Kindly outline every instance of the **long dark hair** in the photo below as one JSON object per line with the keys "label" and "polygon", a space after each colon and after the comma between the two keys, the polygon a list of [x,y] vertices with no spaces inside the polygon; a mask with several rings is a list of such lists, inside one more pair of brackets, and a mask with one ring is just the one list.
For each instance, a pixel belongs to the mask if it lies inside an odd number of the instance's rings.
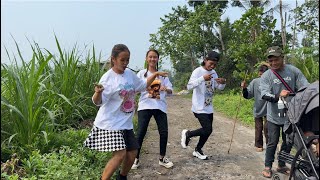
{"label": "long dark hair", "polygon": [[[159,52],[157,50],[153,49],[149,49],[146,54],[146,59],[148,56],[149,52],[155,52],[157,55],[159,60]],[[147,70],[144,75],[144,77],[147,77],[148,67],[149,69],[149,65],[147,62]],[[156,71],[158,71],[158,63],[157,61],[156,67]]]}
{"label": "long dark hair", "polygon": [[123,44],[117,44],[112,48],[111,57],[111,67],[115,66],[114,65],[113,60],[112,62],[112,57],[115,58],[117,58],[120,53],[125,51],[129,52],[130,55],[130,52],[127,46]]}

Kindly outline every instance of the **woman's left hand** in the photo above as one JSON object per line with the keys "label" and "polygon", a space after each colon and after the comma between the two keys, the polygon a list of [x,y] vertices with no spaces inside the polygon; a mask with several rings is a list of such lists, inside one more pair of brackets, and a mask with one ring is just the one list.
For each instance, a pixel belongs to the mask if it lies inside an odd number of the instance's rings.
{"label": "woman's left hand", "polygon": [[160,89],[160,91],[166,91],[167,90],[166,86],[161,86]]}

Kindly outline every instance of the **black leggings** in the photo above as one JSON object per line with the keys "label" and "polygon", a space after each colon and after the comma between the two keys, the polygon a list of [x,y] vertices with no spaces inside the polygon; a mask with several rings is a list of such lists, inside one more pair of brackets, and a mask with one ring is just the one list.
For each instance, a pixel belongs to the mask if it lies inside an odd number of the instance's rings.
{"label": "black leggings", "polygon": [[208,139],[212,132],[213,114],[214,113],[208,114],[201,113],[201,114],[194,113],[195,116],[199,121],[201,125],[201,128],[191,131],[190,132],[188,135],[189,138],[196,136],[200,136],[198,143],[196,147],[197,150],[201,150],[204,145]]}
{"label": "black leggings", "polygon": [[167,114],[158,109],[148,109],[146,110],[142,110],[138,111],[138,122],[137,139],[140,147],[138,150],[137,158],[139,158],[140,152],[142,146],[143,140],[146,134],[149,123],[152,116],[154,116],[155,120],[157,124],[158,130],[160,137],[160,155],[165,157],[166,153],[166,149],[168,138],[168,129]]}

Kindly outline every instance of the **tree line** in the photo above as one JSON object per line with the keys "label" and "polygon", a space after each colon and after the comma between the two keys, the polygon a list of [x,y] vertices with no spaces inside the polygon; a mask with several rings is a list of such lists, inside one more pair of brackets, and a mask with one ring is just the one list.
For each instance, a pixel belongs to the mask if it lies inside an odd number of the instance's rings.
{"label": "tree line", "polygon": [[[272,7],[270,0],[252,1],[195,1],[189,0],[186,5],[172,8],[172,12],[160,18],[162,25],[156,33],[150,35],[151,48],[154,48],[160,51],[163,57],[169,58],[173,69],[173,84],[179,89],[184,89],[193,70],[197,68],[208,50],[217,50],[222,54],[222,58],[217,69],[220,75],[230,80],[228,83],[230,88],[237,87],[240,81],[244,78],[246,71],[249,73],[248,80],[256,75],[255,68],[262,62],[266,60],[265,52],[268,47],[276,45],[281,46],[286,54],[285,59],[286,63],[291,63],[298,67],[303,72],[310,82],[317,80],[319,75],[319,70],[318,66],[319,62],[319,1],[307,1],[299,6],[296,0],[294,9],[289,9],[289,5],[280,0],[279,3]],[[229,7],[239,7],[245,11],[240,18],[236,20],[232,23],[229,18],[222,19],[222,16]],[[280,20],[280,29],[276,29],[276,22]],[[277,13],[280,18],[276,18]]]}

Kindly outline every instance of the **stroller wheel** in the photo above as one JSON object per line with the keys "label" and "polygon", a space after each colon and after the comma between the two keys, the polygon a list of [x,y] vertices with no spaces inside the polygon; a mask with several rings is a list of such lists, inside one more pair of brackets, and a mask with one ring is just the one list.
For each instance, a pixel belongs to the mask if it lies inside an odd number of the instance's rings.
{"label": "stroller wheel", "polygon": [[286,178],[286,175],[281,173],[275,173],[272,177],[273,180],[285,180],[289,178]]}

